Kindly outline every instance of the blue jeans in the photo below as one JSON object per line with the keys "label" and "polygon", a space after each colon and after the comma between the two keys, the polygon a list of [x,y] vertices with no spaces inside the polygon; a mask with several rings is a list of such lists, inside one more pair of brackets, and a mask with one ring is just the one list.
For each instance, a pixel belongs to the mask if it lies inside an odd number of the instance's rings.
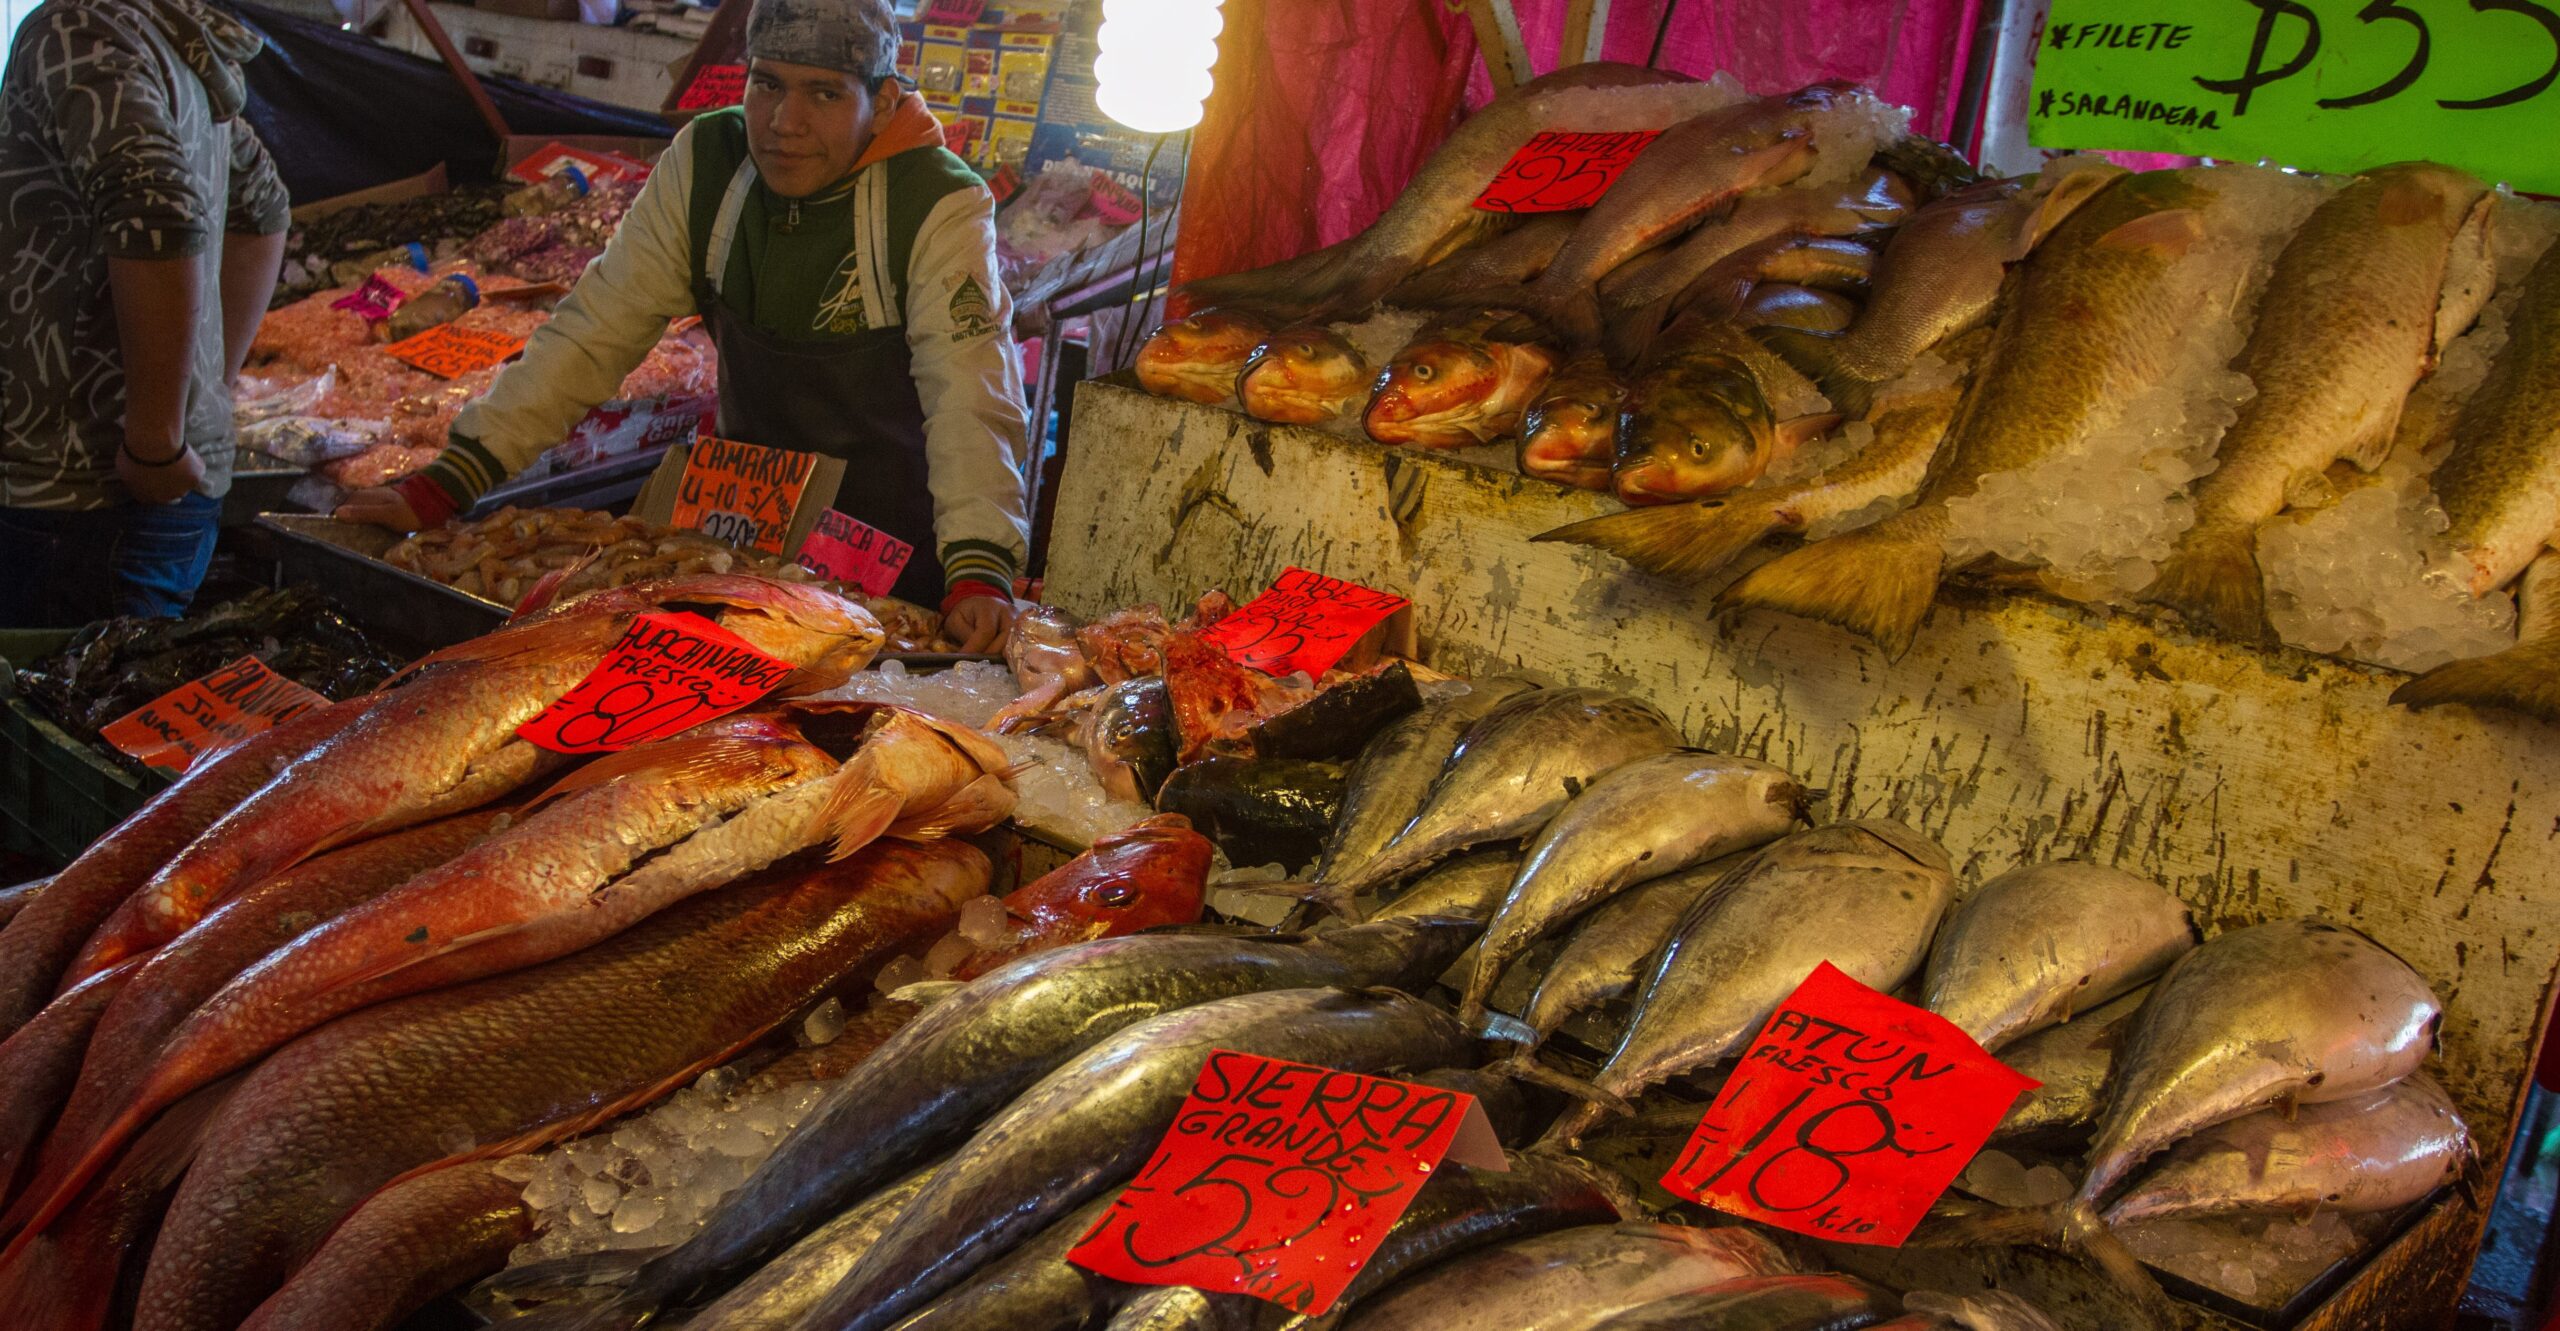
{"label": "blue jeans", "polygon": [[222,501],[193,492],[168,505],[125,504],[83,511],[0,507],[0,628],[67,627],[117,615],[172,617],[183,614],[207,570],[216,539]]}

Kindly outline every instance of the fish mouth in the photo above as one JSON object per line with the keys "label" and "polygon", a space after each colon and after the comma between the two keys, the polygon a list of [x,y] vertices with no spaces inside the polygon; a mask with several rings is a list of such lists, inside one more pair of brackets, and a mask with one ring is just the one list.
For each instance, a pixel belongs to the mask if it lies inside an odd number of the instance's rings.
{"label": "fish mouth", "polygon": [[1697,471],[1671,468],[1659,463],[1649,462],[1630,467],[1620,467],[1613,474],[1613,486],[1621,501],[1635,507],[1680,503],[1729,492],[1749,483],[1757,474],[1745,475],[1740,468],[1722,467]]}

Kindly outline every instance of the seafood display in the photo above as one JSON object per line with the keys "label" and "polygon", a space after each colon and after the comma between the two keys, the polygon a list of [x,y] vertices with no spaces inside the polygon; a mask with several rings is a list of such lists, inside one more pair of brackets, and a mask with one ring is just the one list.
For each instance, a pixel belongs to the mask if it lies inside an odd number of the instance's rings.
{"label": "seafood display", "polygon": [[273,590],[254,590],[226,600],[200,602],[200,608],[181,619],[121,617],[98,621],[82,628],[57,652],[19,665],[17,687],[75,734],[92,737],[106,725],[162,695],[250,654],[272,670],[333,701],[371,691],[397,670],[397,662],[311,588]]}

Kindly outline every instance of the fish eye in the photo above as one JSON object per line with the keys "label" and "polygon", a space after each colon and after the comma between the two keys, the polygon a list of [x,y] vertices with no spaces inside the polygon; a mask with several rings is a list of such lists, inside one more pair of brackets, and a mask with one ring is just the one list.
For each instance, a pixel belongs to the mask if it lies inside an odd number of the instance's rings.
{"label": "fish eye", "polygon": [[1122,881],[1103,885],[1095,894],[1095,900],[1104,907],[1119,907],[1129,905],[1137,899],[1138,893],[1135,887]]}
{"label": "fish eye", "polygon": [[1433,378],[1435,371],[1429,363],[1418,363],[1412,368],[1417,379],[1428,381]]}

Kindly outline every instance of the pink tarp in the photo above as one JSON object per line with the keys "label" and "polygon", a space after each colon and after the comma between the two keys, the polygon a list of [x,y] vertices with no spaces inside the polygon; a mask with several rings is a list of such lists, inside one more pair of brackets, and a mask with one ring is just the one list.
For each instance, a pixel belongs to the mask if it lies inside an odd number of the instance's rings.
{"label": "pink tarp", "polygon": [[[1177,281],[1228,272],[1285,259],[1354,234],[1379,215],[1443,137],[1463,107],[1479,106],[1492,95],[1466,14],[1442,0],[1226,0],[1217,86],[1192,145],[1175,266]],[[1615,0],[1604,40],[1605,58],[1645,64],[1661,32],[1658,66],[1698,75],[1729,69],[1754,93],[1783,92],[1824,78],[1860,81],[1915,112],[1915,128],[1943,137],[1951,120],[1979,0]],[[1534,70],[1553,68],[1566,6],[1563,0],[1514,0]]]}

